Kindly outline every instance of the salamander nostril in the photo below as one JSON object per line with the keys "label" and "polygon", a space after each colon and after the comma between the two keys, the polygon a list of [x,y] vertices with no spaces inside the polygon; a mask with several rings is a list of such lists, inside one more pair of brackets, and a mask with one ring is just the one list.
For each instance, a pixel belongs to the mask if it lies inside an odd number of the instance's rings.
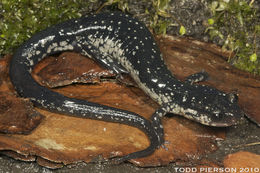
{"label": "salamander nostril", "polygon": [[233,103],[237,102],[238,98],[237,94],[233,93],[229,93],[228,96],[229,101],[232,103]]}

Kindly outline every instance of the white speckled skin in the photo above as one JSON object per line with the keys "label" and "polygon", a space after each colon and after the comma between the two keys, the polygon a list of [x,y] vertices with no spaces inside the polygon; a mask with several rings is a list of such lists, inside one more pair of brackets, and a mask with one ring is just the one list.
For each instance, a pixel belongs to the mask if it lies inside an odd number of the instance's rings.
{"label": "white speckled skin", "polygon": [[[198,85],[192,85],[192,82],[203,80],[203,74],[193,75],[184,83],[176,79],[167,68],[165,64],[158,48],[150,32],[143,24],[127,15],[120,13],[105,13],[96,15],[70,20],[46,29],[38,33],[22,45],[15,53],[10,66],[10,77],[17,91],[20,95],[31,99],[35,105],[45,108],[51,111],[82,117],[126,124],[139,128],[145,132],[151,141],[151,145],[147,149],[133,153],[120,158],[121,161],[146,156],[150,154],[159,146],[163,143],[163,127],[161,123],[161,118],[167,113],[173,113],[181,115],[206,125],[221,126],[226,126],[234,124],[243,114],[238,106],[235,95],[231,94],[226,94],[211,87]],[[61,52],[62,51],[75,51],[92,58],[119,75],[122,73],[128,73],[136,82],[140,88],[161,105],[161,108],[154,113],[151,118],[151,122],[134,113],[105,106],[63,96],[37,84],[31,76],[32,68],[42,59],[48,55]]]}

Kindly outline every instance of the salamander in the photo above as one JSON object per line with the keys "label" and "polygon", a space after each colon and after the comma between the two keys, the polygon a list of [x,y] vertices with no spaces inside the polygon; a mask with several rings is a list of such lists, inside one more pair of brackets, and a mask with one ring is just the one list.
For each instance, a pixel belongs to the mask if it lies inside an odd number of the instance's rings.
{"label": "salamander", "polygon": [[[207,76],[206,72],[199,73],[189,76],[185,82],[176,79],[167,67],[165,63],[158,47],[152,35],[145,25],[129,15],[118,12],[113,13],[102,13],[69,20],[55,25],[35,34],[17,49],[11,61],[10,68],[10,78],[16,90],[20,96],[28,98],[33,102],[35,106],[41,107],[53,112],[57,112],[79,117],[125,124],[138,128],[144,132],[148,137],[150,141],[150,146],[143,150],[123,156],[118,160],[123,161],[143,157],[149,155],[164,142],[163,127],[160,119],[167,113],[172,113],[180,115],[206,125],[217,126],[228,126],[234,124],[243,114],[237,103],[237,96],[231,93],[227,94],[214,88],[207,86],[193,84],[197,81],[205,80]],[[141,116],[135,113],[82,100],[67,97],[52,91],[40,85],[32,78],[31,73],[35,65],[45,57],[63,51],[74,51],[93,59],[119,76],[124,73],[129,74],[143,91],[159,104],[160,108],[152,115],[150,120],[146,120]]]}

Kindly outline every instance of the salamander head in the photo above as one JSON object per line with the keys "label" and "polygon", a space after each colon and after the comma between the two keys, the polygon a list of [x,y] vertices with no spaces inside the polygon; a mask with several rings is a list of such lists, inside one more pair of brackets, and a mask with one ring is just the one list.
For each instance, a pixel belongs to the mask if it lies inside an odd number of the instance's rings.
{"label": "salamander head", "polygon": [[180,110],[180,114],[188,118],[196,121],[203,124],[211,126],[223,127],[232,125],[237,124],[244,114],[238,105],[238,99],[237,95],[232,93],[228,94],[212,88],[204,86],[200,86],[200,92],[196,91],[196,89],[190,93],[187,94],[180,105],[184,105]]}

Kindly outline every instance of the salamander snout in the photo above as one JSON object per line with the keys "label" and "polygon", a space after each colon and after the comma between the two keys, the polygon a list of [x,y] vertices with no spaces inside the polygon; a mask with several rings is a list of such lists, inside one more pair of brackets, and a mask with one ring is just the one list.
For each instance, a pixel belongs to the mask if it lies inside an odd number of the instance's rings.
{"label": "salamander snout", "polygon": [[[225,93],[216,89],[205,86],[197,87],[197,90],[191,92],[185,97],[190,101],[189,104],[184,105],[182,114],[188,118],[194,120],[203,124],[211,126],[224,127],[233,125],[238,124],[241,119],[244,115],[244,114],[240,107],[238,103],[238,97],[236,93]],[[198,93],[204,93],[202,94],[196,94]]]}

